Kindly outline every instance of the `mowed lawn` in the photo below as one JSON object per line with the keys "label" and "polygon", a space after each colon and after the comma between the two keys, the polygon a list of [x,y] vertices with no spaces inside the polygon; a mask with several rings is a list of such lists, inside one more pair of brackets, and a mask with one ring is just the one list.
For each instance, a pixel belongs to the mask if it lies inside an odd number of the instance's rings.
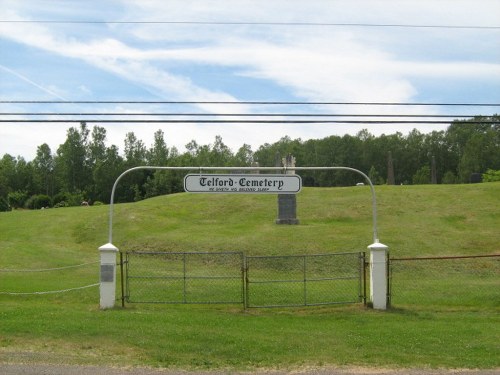
{"label": "mowed lawn", "polygon": [[[389,311],[374,311],[361,304],[315,307],[244,310],[241,305],[187,305],[133,304],[104,311],[99,310],[98,273],[99,247],[108,241],[108,206],[97,206],[0,213],[0,358],[1,362],[34,361],[56,363],[136,365],[190,369],[196,368],[215,369],[295,368],[305,366],[334,366],[353,365],[383,367],[452,368],[500,368],[500,297],[493,287],[488,302],[478,298],[462,306],[442,304],[436,292],[424,303],[395,305]],[[248,255],[290,255],[364,251],[372,241],[372,203],[369,187],[305,188],[297,195],[299,226],[276,225],[277,196],[179,194],[154,198],[136,203],[115,205],[113,243],[121,250],[212,252],[221,251],[241,251]],[[392,257],[498,254],[500,239],[500,183],[467,185],[377,186],[379,240],[388,245]],[[63,289],[76,289],[54,294],[6,294],[50,291]],[[14,272],[35,269],[41,272]],[[75,265],[81,267],[50,270]]]}

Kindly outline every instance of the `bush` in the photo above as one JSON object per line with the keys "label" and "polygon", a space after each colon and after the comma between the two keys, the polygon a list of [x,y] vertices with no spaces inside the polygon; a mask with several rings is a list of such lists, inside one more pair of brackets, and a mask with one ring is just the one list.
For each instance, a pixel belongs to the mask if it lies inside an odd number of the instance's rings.
{"label": "bush", "polygon": [[443,184],[454,184],[458,182],[458,180],[454,173],[451,171],[447,171],[444,175],[442,181]]}
{"label": "bush", "polygon": [[425,184],[430,184],[431,182],[431,170],[429,166],[423,166],[416,172],[412,179],[412,181],[414,185]]}
{"label": "bush", "polygon": [[3,198],[5,197],[0,197],[0,212],[6,212],[11,210],[11,208],[8,203],[7,199]]}
{"label": "bush", "polygon": [[15,209],[24,207],[27,199],[28,199],[28,196],[26,192],[18,191],[14,192],[9,193],[7,199],[9,204],[11,208]]}
{"label": "bush", "polygon": [[39,209],[49,207],[51,207],[52,203],[50,197],[46,195],[41,194],[39,195],[34,195],[29,198],[25,203],[25,208],[32,209]]}
{"label": "bush", "polygon": [[67,202],[65,201],[61,201],[59,202],[55,204],[54,204],[53,208],[69,207],[67,206],[69,206]]}
{"label": "bush", "polygon": [[82,201],[84,200],[83,197],[82,193],[76,193],[63,192],[56,194],[53,199],[53,202],[54,206],[61,207],[76,206],[80,206]]}
{"label": "bush", "polygon": [[483,183],[484,182],[493,182],[500,181],[500,170],[496,170],[488,169],[482,176]]}

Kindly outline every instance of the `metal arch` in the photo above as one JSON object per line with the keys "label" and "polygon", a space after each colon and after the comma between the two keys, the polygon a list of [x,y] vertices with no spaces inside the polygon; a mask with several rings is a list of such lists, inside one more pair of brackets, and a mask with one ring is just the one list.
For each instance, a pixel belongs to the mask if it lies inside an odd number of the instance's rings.
{"label": "metal arch", "polygon": [[120,180],[128,173],[139,170],[184,170],[189,171],[189,170],[202,172],[211,170],[224,171],[282,171],[286,173],[287,170],[345,170],[354,172],[360,174],[368,183],[370,187],[372,197],[373,239],[374,243],[379,243],[377,224],[377,207],[375,190],[372,182],[366,174],[354,168],[348,167],[283,167],[172,167],[150,166],[137,166],[129,169],[125,171],[116,179],[112,189],[110,201],[109,222],[108,243],[112,244],[112,238],[114,203],[114,197],[116,188]]}

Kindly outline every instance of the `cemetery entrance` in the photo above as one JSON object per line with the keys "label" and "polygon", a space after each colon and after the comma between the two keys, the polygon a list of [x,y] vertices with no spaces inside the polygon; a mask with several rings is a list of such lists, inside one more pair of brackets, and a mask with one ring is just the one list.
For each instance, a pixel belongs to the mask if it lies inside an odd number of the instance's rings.
{"label": "cemetery entrance", "polygon": [[366,302],[365,252],[283,256],[245,256],[240,252],[181,253],[171,252],[142,252],[126,252],[122,264],[124,265],[122,298],[123,302],[132,303],[199,304],[242,304],[245,308],[306,306]]}
{"label": "cemetery entrance", "polygon": [[[200,173],[186,175],[184,183],[185,191],[195,193],[297,194],[301,189],[301,177],[295,174],[295,170],[346,170],[361,174],[370,187],[372,199],[373,237],[374,244],[369,246],[385,246],[378,242],[376,201],[374,187],[368,176],[361,171],[348,167],[255,167],[160,167],[143,166],[128,169],[116,179],[111,192],[108,243],[100,247],[101,257],[101,281],[100,285],[101,309],[114,306],[116,253],[120,253],[122,307],[126,303],[215,304],[241,304],[245,307],[303,306],[366,302],[366,273],[367,263],[364,252],[310,255],[276,256],[246,256],[240,252],[212,252],[208,253],[151,251],[120,252],[113,244],[113,219],[114,195],[118,182],[127,174],[133,171],[146,169],[159,170],[196,170]],[[278,171],[279,174],[260,174],[260,171]],[[207,170],[213,170],[219,174],[204,174]],[[222,171],[231,173],[220,175]]]}

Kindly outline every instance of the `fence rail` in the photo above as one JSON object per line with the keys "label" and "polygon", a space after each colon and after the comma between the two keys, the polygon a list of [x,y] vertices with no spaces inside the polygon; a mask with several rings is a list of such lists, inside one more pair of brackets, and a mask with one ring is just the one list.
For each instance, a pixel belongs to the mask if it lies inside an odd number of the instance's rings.
{"label": "fence rail", "polygon": [[389,258],[389,302],[393,306],[417,305],[421,306],[450,307],[491,307],[496,308],[500,307],[500,254],[491,255],[459,256],[409,258]]}

